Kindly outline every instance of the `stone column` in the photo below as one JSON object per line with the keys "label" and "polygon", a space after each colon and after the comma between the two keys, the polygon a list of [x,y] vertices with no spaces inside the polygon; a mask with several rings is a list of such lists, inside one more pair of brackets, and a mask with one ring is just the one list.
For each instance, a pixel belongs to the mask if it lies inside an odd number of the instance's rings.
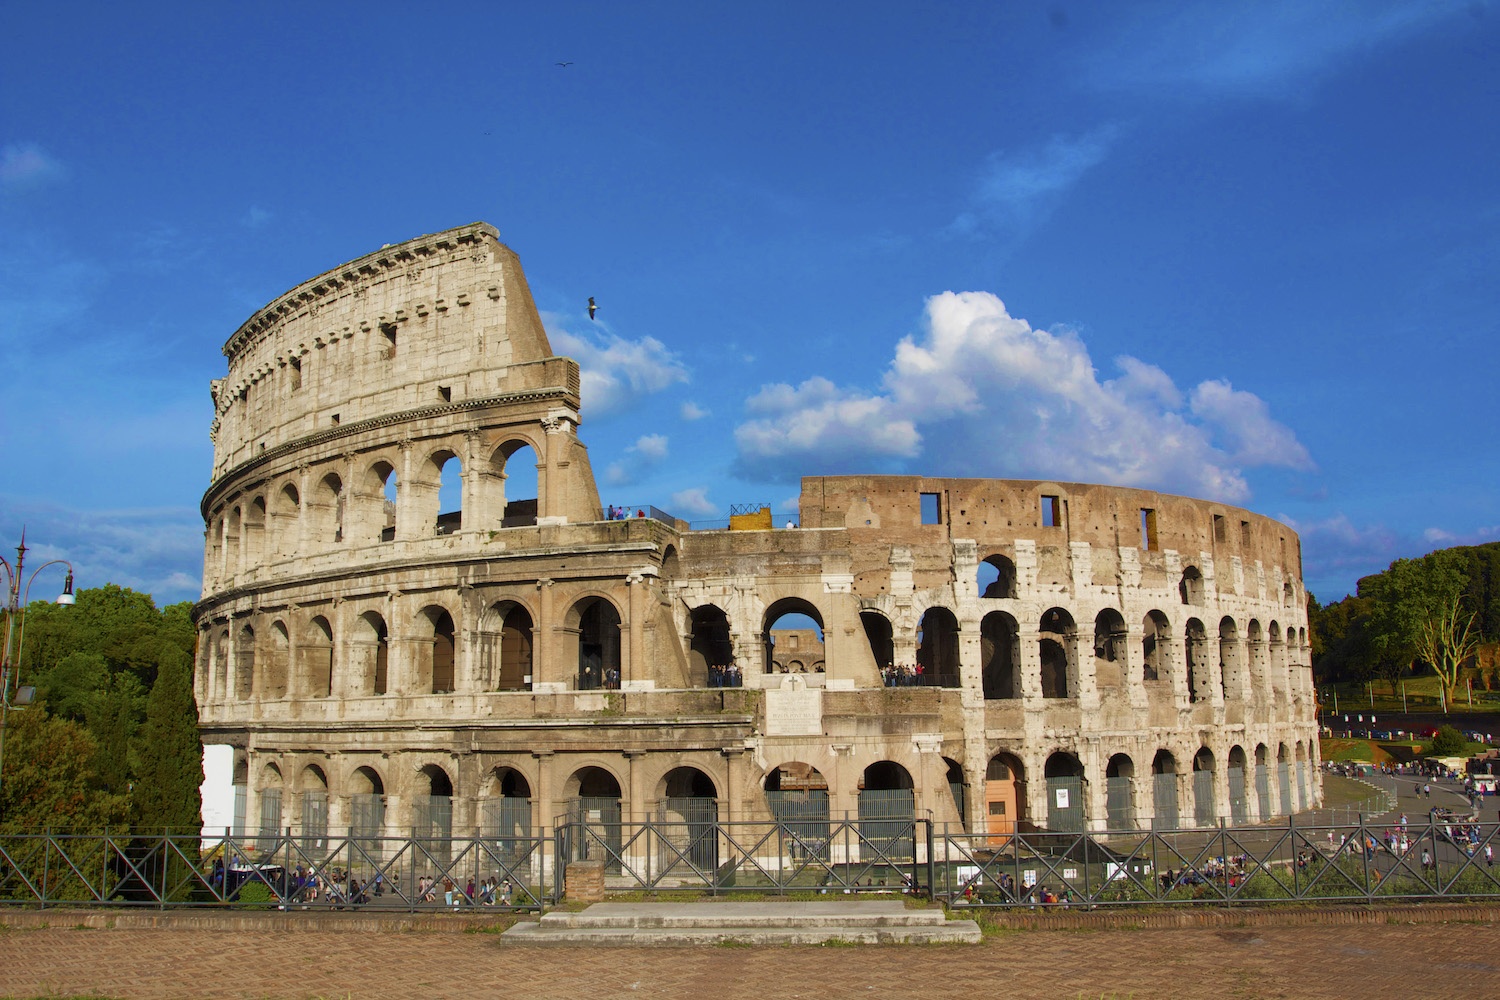
{"label": "stone column", "polygon": [[555,580],[543,578],[536,582],[538,593],[537,605],[538,613],[533,630],[533,690],[537,690],[541,684],[558,682],[564,676],[554,661],[558,645],[557,636],[558,623],[555,619],[553,592]]}
{"label": "stone column", "polygon": [[628,603],[627,641],[622,644],[626,653],[621,672],[623,689],[626,679],[636,684],[647,680],[644,647],[643,608],[644,604],[643,593],[645,589],[643,575],[638,572],[627,575]]}

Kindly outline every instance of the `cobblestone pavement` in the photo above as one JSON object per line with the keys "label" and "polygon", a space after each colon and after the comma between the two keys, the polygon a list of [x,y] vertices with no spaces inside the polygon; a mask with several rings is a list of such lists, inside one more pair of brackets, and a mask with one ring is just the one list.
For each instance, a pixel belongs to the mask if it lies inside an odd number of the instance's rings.
{"label": "cobblestone pavement", "polygon": [[405,932],[355,933],[314,929],[257,933],[176,929],[102,930],[62,927],[0,929],[0,995],[7,997],[203,998],[207,1000],[393,1000],[397,998],[520,997],[537,1000],[614,997],[710,1000],[903,996],[907,997],[1180,998],[1488,997],[1500,995],[1500,926],[1492,924],[1426,924],[1173,930],[1015,931],[994,935],[978,946],[589,949],[508,945],[491,933]]}

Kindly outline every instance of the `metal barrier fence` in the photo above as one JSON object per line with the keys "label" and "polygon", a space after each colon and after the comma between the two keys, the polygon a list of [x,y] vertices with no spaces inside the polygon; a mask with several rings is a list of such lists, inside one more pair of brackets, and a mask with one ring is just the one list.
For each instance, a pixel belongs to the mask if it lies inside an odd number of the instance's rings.
{"label": "metal barrier fence", "polygon": [[542,909],[565,894],[567,864],[585,860],[603,862],[607,891],[670,894],[835,894],[920,892],[959,907],[1105,906],[1293,901],[1332,902],[1500,897],[1500,873],[1491,866],[1500,842],[1500,827],[1439,818],[1405,828],[1383,824],[1235,826],[1175,830],[972,834],[925,820],[884,815],[837,819],[807,814],[804,808],[771,822],[721,822],[707,809],[695,815],[672,809],[656,820],[630,823],[583,808],[536,835],[467,838],[331,836],[315,841],[303,835],[205,840],[196,835],[0,834],[0,903],[41,905],[416,910]]}

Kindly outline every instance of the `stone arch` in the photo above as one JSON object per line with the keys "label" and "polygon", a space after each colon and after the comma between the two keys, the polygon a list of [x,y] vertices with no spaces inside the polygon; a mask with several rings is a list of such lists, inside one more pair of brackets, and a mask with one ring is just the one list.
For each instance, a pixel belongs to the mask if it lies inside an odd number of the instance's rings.
{"label": "stone arch", "polygon": [[660,578],[663,582],[675,580],[681,572],[679,555],[675,546],[667,545],[663,552],[660,574]]}
{"label": "stone arch", "polygon": [[531,691],[534,672],[534,619],[529,608],[518,600],[508,599],[492,605],[488,618],[488,627],[484,639],[489,645],[493,663],[490,674],[494,689],[500,691]]}
{"label": "stone arch", "polygon": [[1255,747],[1254,758],[1255,792],[1259,817],[1263,821],[1275,814],[1271,804],[1270,787],[1271,774],[1269,752],[1266,744],[1260,743]]}
{"label": "stone arch", "polygon": [[915,815],[915,789],[911,774],[904,766],[893,761],[881,760],[868,765],[864,770],[857,791],[857,805],[861,839],[879,845],[881,850],[886,850],[898,839],[909,835]]}
{"label": "stone arch", "polygon": [[463,514],[463,461],[456,452],[446,447],[439,447],[418,464],[418,472],[409,485],[409,502],[412,506],[414,524],[422,525],[427,534],[446,535],[462,530]]}
{"label": "stone arch", "polygon": [[969,828],[968,807],[968,779],[961,763],[944,755],[942,759],[946,768],[946,782],[959,820],[965,830]]}
{"label": "stone arch", "polygon": [[266,551],[267,503],[263,496],[258,495],[253,497],[245,507],[242,542],[244,550],[243,562],[248,567],[256,567],[266,560]]}
{"label": "stone arch", "polygon": [[[280,767],[274,762],[267,762],[260,769],[257,789],[259,804],[259,838],[263,840],[274,840],[282,835],[284,812],[284,781]],[[263,850],[272,845],[260,845]]]}
{"label": "stone arch", "polygon": [[1002,751],[994,754],[987,763],[985,781],[985,806],[986,830],[991,835],[990,846],[999,846],[1004,842],[994,836],[1017,833],[1026,817],[1027,796],[1024,764],[1018,756],[1009,752]]}
{"label": "stone arch", "polygon": [[1039,651],[1041,666],[1041,685],[1043,698],[1072,698],[1077,696],[1076,647],[1076,624],[1071,614],[1063,608],[1053,607],[1043,614],[1039,623]]}
{"label": "stone arch", "polygon": [[242,528],[242,508],[236,504],[227,514],[224,538],[225,577],[230,578],[237,576],[240,571]]}
{"label": "stone arch", "polygon": [[274,619],[269,630],[269,646],[266,653],[264,666],[260,680],[260,695],[267,699],[281,699],[287,696],[290,654],[290,634],[284,620]]}
{"label": "stone arch", "polygon": [[981,651],[983,694],[985,699],[1016,699],[1022,696],[1020,667],[1021,663],[1019,625],[1014,617],[1004,611],[995,611],[985,615],[981,622]]}
{"label": "stone arch", "polygon": [[1224,616],[1219,623],[1219,660],[1222,690],[1226,701],[1242,699],[1247,683],[1243,645],[1240,640],[1237,623],[1232,616]]}
{"label": "stone arch", "polygon": [[1115,608],[1105,608],[1096,615],[1094,626],[1094,663],[1096,684],[1101,694],[1124,691],[1126,685],[1125,672],[1128,658],[1127,649],[1128,634],[1123,616]]}
{"label": "stone arch", "polygon": [[1287,651],[1280,624],[1273,619],[1268,626],[1267,654],[1268,668],[1274,697],[1278,702],[1287,696]]}
{"label": "stone arch", "polygon": [[1047,829],[1056,832],[1081,832],[1085,827],[1087,819],[1085,797],[1085,770],[1078,756],[1070,751],[1060,750],[1050,754],[1043,765],[1047,791]]}
{"label": "stone arch", "polygon": [[693,607],[689,613],[688,658],[688,675],[690,687],[739,687],[741,680],[735,658],[729,620],[724,610],[712,603]]}
{"label": "stone arch", "polygon": [[1179,582],[1178,589],[1182,605],[1203,606],[1205,596],[1203,575],[1196,566],[1190,565],[1183,569]]}
{"label": "stone arch", "polygon": [[869,609],[860,610],[860,620],[876,666],[880,670],[887,686],[893,681],[892,673],[894,666],[894,632],[890,620],[881,612]]}
{"label": "stone arch", "polygon": [[434,604],[423,608],[414,618],[413,623],[411,648],[413,652],[411,689],[414,693],[450,693],[456,690],[457,657],[456,628],[452,614],[443,606]]}
{"label": "stone arch", "polygon": [[1116,753],[1109,758],[1105,771],[1107,828],[1111,830],[1132,830],[1136,828],[1134,800],[1135,787],[1133,759],[1127,753]]}
{"label": "stone arch", "polygon": [[355,768],[346,783],[350,801],[350,835],[358,839],[370,839],[380,837],[383,833],[385,825],[385,784],[379,772],[372,766],[363,765]]}
{"label": "stone arch", "polygon": [[452,778],[443,767],[434,763],[427,763],[419,769],[413,784],[412,807],[412,824],[415,837],[438,860],[447,860],[451,855],[453,788]]}
{"label": "stone arch", "polygon": [[1175,829],[1180,826],[1179,785],[1178,764],[1174,755],[1170,750],[1163,748],[1157,751],[1152,761],[1153,790],[1153,829]]}
{"label": "stone arch", "polygon": [[576,769],[564,784],[564,797],[567,801],[569,820],[582,826],[575,850],[575,861],[593,856],[606,862],[606,871],[619,872],[622,843],[621,828],[621,782],[612,771],[597,765],[588,765]]}
{"label": "stone arch", "polygon": [[602,596],[591,596],[580,599],[570,609],[566,617],[566,631],[576,642],[577,690],[619,689],[622,669],[621,650],[621,614],[612,601]]}
{"label": "stone arch", "polygon": [[532,828],[531,814],[532,794],[530,783],[522,772],[513,767],[502,765],[491,769],[481,790],[480,805],[480,833],[488,841],[499,841],[498,847],[503,856],[514,855],[521,847],[519,841],[530,836]]}
{"label": "stone arch", "polygon": [[1231,747],[1228,754],[1226,773],[1229,791],[1230,821],[1237,826],[1249,821],[1247,771],[1247,757],[1243,747],[1237,744]]}
{"label": "stone arch", "polygon": [[237,631],[235,645],[235,697],[242,701],[250,699],[254,691],[256,659],[256,640],[254,628],[248,622]]}
{"label": "stone arch", "polygon": [[279,559],[290,558],[296,554],[300,535],[302,510],[299,491],[295,484],[288,482],[275,492],[270,519],[271,524],[270,533],[273,540],[274,556]]}
{"label": "stone arch", "polygon": [[1165,614],[1158,610],[1152,610],[1144,617],[1142,646],[1143,658],[1143,681],[1148,683],[1157,682],[1169,682],[1171,678],[1171,625]]}
{"label": "stone arch", "polygon": [[389,647],[388,628],[384,617],[378,612],[373,610],[362,613],[357,620],[350,642],[353,659],[351,678],[358,695],[384,695],[388,692],[389,662]]}
{"label": "stone arch", "polygon": [[933,606],[925,612],[918,626],[917,641],[917,663],[919,674],[927,684],[944,687],[960,687],[959,648],[959,624],[954,614],[948,608]]}
{"label": "stone arch", "polygon": [[1202,622],[1196,618],[1190,618],[1186,623],[1184,629],[1184,646],[1189,687],[1189,701],[1194,702],[1210,700],[1211,675],[1212,671],[1208,654],[1206,633]]}
{"label": "stone arch", "polygon": [[1007,556],[997,553],[986,557],[978,566],[976,577],[977,589],[982,599],[1014,599],[1017,595],[1017,575],[1014,562]]}
{"label": "stone arch", "polygon": [[804,627],[778,628],[781,620],[790,615],[801,615],[811,619],[815,627],[815,637],[820,648],[824,635],[824,620],[818,608],[809,601],[796,597],[786,597],[775,601],[767,608],[763,616],[762,637],[764,651],[764,668],[766,673],[784,672],[785,657],[791,649],[776,649],[777,642],[774,633],[779,632],[794,633],[800,634],[807,631]]}
{"label": "stone arch", "polygon": [[326,846],[328,836],[329,816],[329,788],[326,773],[317,764],[307,764],[300,772],[298,784],[303,849],[317,851]]}
{"label": "stone arch", "polygon": [[1195,754],[1192,762],[1194,801],[1194,819],[1197,826],[1212,826],[1217,820],[1217,811],[1215,801],[1215,785],[1217,769],[1217,761],[1211,749],[1202,745]]}
{"label": "stone arch", "polygon": [[1267,676],[1267,650],[1263,628],[1258,619],[1251,618],[1247,626],[1246,657],[1250,683],[1255,691],[1259,691]]}
{"label": "stone arch", "polygon": [[762,784],[767,804],[774,819],[785,826],[795,839],[793,854],[826,850],[830,826],[829,783],[817,768],[800,761],[781,763],[768,770]]}
{"label": "stone arch", "polygon": [[398,503],[401,484],[395,465],[382,457],[369,463],[357,481],[352,509],[348,510],[348,515],[342,536],[362,545],[393,541],[396,536]]}
{"label": "stone arch", "polygon": [[542,451],[539,445],[528,438],[517,436],[503,442],[490,454],[490,478],[499,483],[498,497],[491,507],[499,512],[500,526],[504,528],[535,525],[542,510],[542,477],[540,473]]}
{"label": "stone arch", "polygon": [[308,697],[325,698],[332,694],[333,662],[334,645],[331,625],[326,617],[318,615],[311,618],[302,632],[298,645],[298,656],[300,663],[301,687]]}

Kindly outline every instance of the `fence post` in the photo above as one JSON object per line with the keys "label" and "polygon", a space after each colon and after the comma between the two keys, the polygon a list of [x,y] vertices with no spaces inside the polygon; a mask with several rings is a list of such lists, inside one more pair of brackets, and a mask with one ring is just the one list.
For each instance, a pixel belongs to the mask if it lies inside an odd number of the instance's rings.
{"label": "fence post", "polygon": [[[925,824],[926,834],[927,866],[927,888],[929,900],[935,900],[937,896],[935,850],[934,825],[932,820],[928,819]],[[945,824],[945,837],[947,828]]]}

